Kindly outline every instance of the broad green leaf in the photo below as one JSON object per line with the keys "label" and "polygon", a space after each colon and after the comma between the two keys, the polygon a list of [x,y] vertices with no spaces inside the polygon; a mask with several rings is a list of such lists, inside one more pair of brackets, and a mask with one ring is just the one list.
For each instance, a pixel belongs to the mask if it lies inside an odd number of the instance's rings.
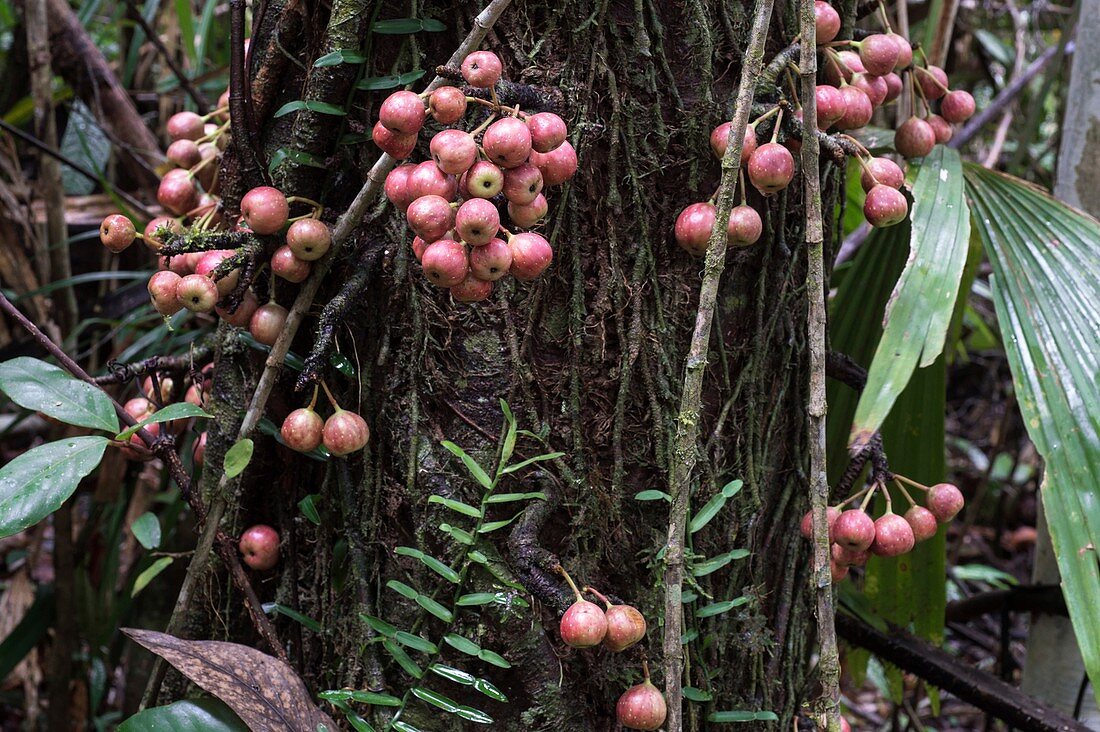
{"label": "broad green leaf", "polygon": [[398,730],[398,732],[423,732],[420,729],[408,723],[401,720],[397,720],[391,723],[391,725],[394,730]]}
{"label": "broad green leaf", "polygon": [[705,618],[721,614],[748,602],[748,598],[743,596],[730,600],[709,604],[696,611],[695,615],[699,618]]}
{"label": "broad green leaf", "polygon": [[298,502],[298,506],[303,515],[314,525],[320,526],[322,522],[319,513],[315,504],[322,498],[319,494],[309,494]]}
{"label": "broad green leaf", "polygon": [[778,721],[778,717],[775,713],[768,711],[720,711],[712,712],[708,717],[708,721],[715,723],[737,723],[755,721]]}
{"label": "broad green leaf", "polygon": [[727,498],[732,498],[738,493],[739,493],[743,486],[743,481],[739,479],[735,479],[725,484],[721,490],[721,493]]}
{"label": "broad green leaf", "polygon": [[418,597],[420,593],[408,585],[398,580],[388,580],[386,586],[410,600],[414,600]]}
{"label": "broad green leaf", "polygon": [[909,260],[897,283],[885,316],[885,329],[868,372],[867,383],[857,406],[850,439],[853,450],[865,446],[881,426],[918,366],[929,367],[942,352],[968,254],[970,225],[968,209],[963,194],[962,166],[957,151],[938,145],[924,160],[914,186]]}
{"label": "broad green leaf", "polygon": [[479,678],[474,681],[474,688],[490,698],[503,703],[508,701],[507,696],[491,683],[485,679]]}
{"label": "broad green leaf", "polygon": [[503,469],[502,473],[507,474],[515,473],[532,464],[544,461],[553,460],[561,457],[565,454],[561,452],[554,452],[552,453],[544,454],[533,457],[512,465],[510,465]]}
{"label": "broad green leaf", "polygon": [[417,679],[422,678],[423,672],[420,668],[402,648],[390,639],[385,639],[382,644],[384,648],[405,672]]}
{"label": "broad green leaf", "polygon": [[322,625],[317,621],[290,607],[274,602],[270,602],[262,604],[262,608],[265,613],[275,613],[280,614],[297,622],[312,631],[319,633],[323,631]]}
{"label": "broad green leaf", "polygon": [[456,712],[460,705],[443,695],[428,689],[420,687],[415,687],[410,690],[414,696],[434,706],[450,713]]}
{"label": "broad green leaf", "polygon": [[445,579],[456,584],[460,582],[459,574],[449,566],[434,557],[430,556],[419,550],[409,547],[395,547],[395,553],[399,555],[412,557],[417,559],[430,569]]}
{"label": "broad green leaf", "polygon": [[514,515],[512,518],[498,521],[486,522],[477,530],[479,534],[486,534],[508,526],[516,520],[523,514],[521,512]]}
{"label": "broad green leaf", "polygon": [[662,491],[654,489],[650,489],[639,492],[634,496],[635,500],[642,501],[646,501],[663,500],[671,502],[671,496],[668,494]]}
{"label": "broad green leaf", "polygon": [[1027,184],[1008,177],[968,166],[967,181],[977,227],[993,269],[993,299],[1021,412],[1030,437],[1044,461],[1045,471],[1040,493],[1058,564],[1067,607],[1095,694],[1100,700],[1100,625],[1096,621],[1096,608],[1100,602],[1100,572],[1095,547],[1100,546],[1100,351],[1097,347],[1100,313],[1100,223],[1061,204]]}
{"label": "broad green leaf", "polygon": [[682,690],[683,696],[691,701],[698,702],[707,702],[712,700],[713,696],[711,693],[704,690],[693,687],[683,687]]}
{"label": "broad green leaf", "polygon": [[689,533],[696,533],[707,525],[721,510],[725,505],[728,499],[721,491],[712,497],[703,507],[702,509],[691,518],[688,528]]}
{"label": "broad green leaf", "polygon": [[17,533],[37,523],[61,506],[75,491],[80,481],[97,467],[109,442],[104,436],[82,436],[63,439],[38,446],[20,455],[0,468],[0,538]]}
{"label": "broad green leaf", "polygon": [[492,724],[494,720],[490,716],[483,712],[474,708],[466,706],[459,706],[455,713],[463,719],[481,724]]}
{"label": "broad green leaf", "polygon": [[317,697],[330,702],[349,701],[377,706],[396,707],[401,706],[401,699],[388,694],[363,690],[339,689],[341,690],[327,690],[319,693]]}
{"label": "broad green leaf", "polygon": [[305,108],[316,113],[338,116],[346,116],[346,111],[340,107],[333,104],[314,100],[307,100],[305,103]]}
{"label": "broad green leaf", "polygon": [[219,700],[212,698],[180,701],[164,706],[147,709],[123,721],[117,728],[117,732],[247,732],[248,728],[232,710]]}
{"label": "broad green leaf", "polygon": [[[449,441],[444,441],[440,444],[449,451],[461,459],[469,472],[484,488],[488,489],[492,487],[492,481],[482,467],[460,447],[454,443]],[[503,472],[508,472],[507,469]]]}
{"label": "broad green leaf", "polygon": [[314,62],[313,67],[318,68],[333,66],[343,63],[354,64],[360,64],[365,62],[366,58],[356,50],[344,49],[340,49],[321,56]]}
{"label": "broad green leaf", "polygon": [[422,31],[436,32],[445,30],[446,26],[437,20],[431,19],[402,18],[379,21],[370,26],[372,31],[379,34],[408,34]]}
{"label": "broad green leaf", "polygon": [[448,623],[452,622],[454,618],[453,612],[435,600],[423,594],[419,594],[415,599],[418,605],[441,620]]}
{"label": "broad green leaf", "polygon": [[744,549],[736,549],[705,561],[690,565],[689,570],[693,576],[700,577],[708,575],[728,565],[731,561],[744,558],[748,556],[750,552]]}
{"label": "broad green leaf", "polygon": [[513,493],[495,494],[484,501],[489,504],[495,504],[529,500],[546,500],[546,495],[542,492],[529,492],[525,493]]}
{"label": "broad green leaf", "polygon": [[67,424],[101,430],[115,434],[119,429],[118,417],[110,399],[100,388],[77,379],[58,367],[41,360],[28,357],[20,357],[0,363],[0,388],[13,402],[26,409],[37,411]]}
{"label": "broad green leaf", "polygon": [[459,528],[444,523],[439,526],[440,530],[447,533],[460,543],[469,546],[476,544],[476,538],[469,532]]}
{"label": "broad green leaf", "polygon": [[436,663],[429,667],[429,670],[453,682],[465,685],[473,685],[477,679],[473,675],[454,667]]}
{"label": "broad green leaf", "polygon": [[306,102],[303,100],[295,100],[286,103],[274,112],[273,117],[277,118],[291,113],[296,111],[300,111],[306,108]]}
{"label": "broad green leaf", "polygon": [[495,593],[483,592],[481,593],[473,593],[464,595],[458,598],[456,602],[456,606],[480,606],[495,603],[503,605],[508,605],[510,596],[506,593],[499,592]]}
{"label": "broad green leaf", "polygon": [[513,454],[517,436],[517,424],[508,404],[502,398],[500,401],[501,408],[504,415],[506,428],[504,442],[502,448],[500,464],[505,465],[509,461]]}
{"label": "broad green leaf", "polygon": [[474,518],[481,518],[482,514],[481,510],[467,504],[440,496],[436,495],[429,496],[428,502],[440,504],[458,513]]}
{"label": "broad green leaf", "polygon": [[158,519],[156,515],[150,512],[146,512],[135,519],[131,524],[130,529],[135,538],[145,549],[150,550],[156,549],[160,545],[161,539],[161,527]]}
{"label": "broad green leaf", "polygon": [[169,566],[173,563],[173,557],[160,557],[138,575],[135,579],[133,587],[131,591],[131,597],[135,597],[141,591]]}
{"label": "broad green leaf", "polygon": [[434,654],[439,652],[437,646],[429,641],[419,636],[399,630],[395,635],[394,640],[405,646],[424,653]]}
{"label": "broad green leaf", "polygon": [[186,402],[181,402],[168,405],[118,434],[114,439],[120,441],[127,440],[140,429],[152,424],[159,424],[179,420],[193,418],[211,418],[212,416],[196,405]]}
{"label": "broad green leaf", "polygon": [[396,75],[391,75],[365,78],[356,85],[358,89],[367,91],[388,89],[405,86],[410,83],[419,79],[427,73],[423,70],[417,70]]}
{"label": "broad green leaf", "polygon": [[360,614],[360,618],[364,621],[376,632],[385,637],[394,638],[398,630],[394,626],[379,618],[364,614]]}
{"label": "broad green leaf", "polygon": [[225,475],[229,478],[233,478],[242,473],[247,467],[251,460],[254,449],[254,441],[250,438],[245,438],[238,441],[228,449],[224,457],[224,469]]}
{"label": "broad green leaf", "polygon": [[449,633],[444,638],[445,642],[461,652],[475,657],[480,653],[481,649],[477,644],[460,635],[453,633]]}
{"label": "broad green leaf", "polygon": [[498,654],[488,649],[482,649],[476,656],[481,660],[501,668],[510,668],[512,664]]}

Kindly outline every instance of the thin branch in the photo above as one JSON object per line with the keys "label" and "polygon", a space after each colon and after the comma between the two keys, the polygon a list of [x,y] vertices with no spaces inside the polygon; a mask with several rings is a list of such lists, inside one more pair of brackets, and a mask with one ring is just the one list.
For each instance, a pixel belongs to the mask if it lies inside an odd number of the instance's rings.
{"label": "thin branch", "polygon": [[264,178],[249,116],[247,99],[251,97],[251,85],[246,64],[245,41],[245,0],[230,0],[230,44],[230,95],[229,99],[232,142],[242,163],[242,175],[247,187],[251,187]]}
{"label": "thin branch", "polygon": [[210,110],[210,103],[203,93],[192,82],[166,47],[156,31],[145,19],[141,10],[133,0],[127,0],[127,4],[131,11],[131,16],[137,22],[144,32],[147,38],[161,56],[179,82],[181,88],[185,91],[195,104],[199,114],[204,115]]}
{"label": "thin branch", "polygon": [[[803,140],[801,154],[807,259],[807,338],[809,353],[808,437],[810,457],[809,476],[813,534],[813,587],[816,598],[817,632],[820,651],[818,664],[821,693],[817,710],[827,732],[840,732],[839,688],[840,662],[834,622],[833,589],[830,564],[831,554],[827,514],[829,493],[826,471],[826,296],[818,138],[808,134]],[[807,129],[817,129],[816,90],[817,54],[800,54],[800,74],[802,85],[803,123]],[[813,0],[800,0],[801,36],[809,47],[816,47],[816,26]]]}
{"label": "thin branch", "polygon": [[[259,423],[284,359],[299,328],[308,313],[321,284],[344,244],[361,221],[382,190],[385,177],[397,162],[391,155],[383,154],[369,171],[366,182],[334,228],[331,250],[317,265],[310,277],[303,285],[289,313],[280,336],[271,349],[252,399],[238,431],[238,440],[248,437]],[[230,484],[233,480],[223,474],[214,493],[207,521],[200,537],[167,627],[168,634],[179,635],[198,582],[205,572],[206,562],[231,494]],[[480,45],[488,31],[512,0],[493,0],[474,20],[473,28],[449,60],[448,65],[460,64],[469,53]],[[156,696],[163,676],[163,663],[158,660],[143,700],[143,707]],[[435,89],[444,84],[446,80],[437,76],[427,89]],[[244,0],[232,0],[235,5]]]}
{"label": "thin branch", "polygon": [[734,204],[734,196],[745,132],[763,62],[764,51],[774,0],[757,0],[755,14],[745,55],[726,152],[721,161],[722,174],[717,199],[716,221],[709,240],[694,331],[686,358],[684,380],[674,445],[674,458],[670,478],[671,503],[664,571],[665,598],[663,640],[665,672],[665,692],[668,708],[667,728],[669,732],[683,732],[682,689],[683,659],[682,630],[682,592],[685,534],[689,511],[691,477],[696,462],[702,385],[719,283],[725,264],[728,220]]}

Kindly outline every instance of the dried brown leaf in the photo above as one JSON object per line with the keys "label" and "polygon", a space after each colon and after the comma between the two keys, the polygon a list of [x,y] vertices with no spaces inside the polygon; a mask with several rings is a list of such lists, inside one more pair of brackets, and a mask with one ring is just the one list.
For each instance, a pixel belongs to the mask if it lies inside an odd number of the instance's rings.
{"label": "dried brown leaf", "polygon": [[183,640],[167,634],[146,630],[123,628],[123,632],[140,645],[163,658],[187,678],[228,705],[252,731],[259,732],[289,731],[294,732],[317,732],[320,728],[335,732],[338,728],[331,718],[317,707],[302,680],[288,664],[250,647],[228,642]]}

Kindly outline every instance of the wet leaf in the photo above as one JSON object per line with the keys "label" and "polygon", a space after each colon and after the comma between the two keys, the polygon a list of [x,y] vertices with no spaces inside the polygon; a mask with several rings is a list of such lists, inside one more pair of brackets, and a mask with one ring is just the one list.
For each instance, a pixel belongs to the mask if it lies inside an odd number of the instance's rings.
{"label": "wet leaf", "polygon": [[161,538],[161,527],[158,519],[156,515],[150,512],[146,512],[135,519],[131,524],[130,529],[132,534],[142,547],[148,550],[153,550],[160,546]]}
{"label": "wet leaf", "polygon": [[63,439],[38,446],[20,455],[0,468],[0,537],[12,535],[35,524],[60,507],[76,489],[80,481],[97,467],[109,442],[102,436],[84,436]]}
{"label": "wet leaf", "polygon": [[36,411],[68,424],[107,431],[113,434],[119,430],[118,417],[109,397],[99,388],[73,377],[60,368],[44,361],[28,357],[20,357],[0,363],[0,390],[19,406]]}

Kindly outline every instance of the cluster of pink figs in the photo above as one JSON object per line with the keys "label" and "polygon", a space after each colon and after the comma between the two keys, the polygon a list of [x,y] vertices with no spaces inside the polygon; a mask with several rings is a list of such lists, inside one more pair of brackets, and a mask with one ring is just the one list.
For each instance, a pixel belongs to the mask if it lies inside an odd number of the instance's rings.
{"label": "cluster of pink figs", "polygon": [[[558,568],[576,597],[574,603],[566,610],[559,624],[559,632],[563,642],[574,648],[591,648],[602,645],[612,652],[620,652],[635,645],[644,638],[647,628],[645,617],[633,606],[613,603],[604,595],[590,586],[585,586],[584,591],[594,596],[604,604],[605,608],[587,600],[564,568]],[[663,695],[650,681],[648,668],[643,661],[644,681],[623,693],[617,704],[617,715],[620,722],[626,728],[640,730],[658,730],[665,721],[667,710]]]}
{"label": "cluster of pink figs", "polygon": [[[939,525],[950,522],[964,506],[964,498],[960,490],[952,484],[941,483],[928,487],[903,476],[895,475],[893,481],[911,506],[902,516],[893,512],[889,489],[883,483],[872,483],[838,505],[827,509],[831,551],[830,570],[834,582],[844,579],[852,566],[863,566],[872,554],[883,557],[896,557],[910,552],[917,542],[924,541],[936,535]],[[877,519],[872,519],[866,509],[877,490],[881,490],[886,500],[886,512]],[[812,540],[812,515],[808,512],[802,519],[800,529],[803,536]],[[906,489],[906,485],[924,492],[926,507],[918,504]],[[842,510],[844,506],[862,500],[859,507]]]}
{"label": "cluster of pink figs", "polygon": [[318,393],[316,386],[309,405],[290,412],[281,425],[280,433],[285,445],[298,452],[310,452],[323,445],[331,455],[341,457],[363,449],[369,441],[370,431],[366,421],[357,413],[341,408],[323,381],[322,386],[334,411],[326,420],[315,411]]}
{"label": "cluster of pink figs", "polygon": [[[289,283],[301,283],[310,275],[312,264],[329,250],[332,241],[329,227],[319,219],[322,209],[316,202],[299,197],[288,197],[274,187],[259,186],[246,193],[240,203],[241,217],[231,226],[223,220],[218,193],[217,165],[229,134],[226,91],[217,110],[205,116],[186,111],[170,116],[165,129],[172,140],[165,153],[170,163],[177,166],[163,175],[156,200],[169,215],[154,217],[140,233],[128,217],[116,213],[105,218],[100,227],[100,240],[111,252],[120,253],[140,238],[154,254],[160,252],[165,234],[224,230],[249,231],[259,235],[285,235],[285,243],[273,252],[269,264],[273,274]],[[233,312],[217,305],[238,285],[239,270],[216,273],[224,261],[237,253],[232,249],[218,249],[160,258],[160,268],[149,280],[148,289],[155,311],[167,317],[184,309],[202,313],[213,312],[236,327],[247,328],[257,342],[273,346],[289,313],[272,299],[262,306],[254,292],[248,290]],[[292,218],[290,208],[294,203],[308,205],[309,212]]]}
{"label": "cluster of pink figs", "polygon": [[[429,117],[444,128],[432,135],[429,146],[432,160],[398,165],[386,178],[384,189],[389,200],[405,214],[413,234],[412,249],[429,281],[448,290],[456,301],[480,302],[492,295],[493,283],[509,273],[519,280],[534,280],[548,267],[554,254],[547,239],[538,233],[517,231],[537,226],[549,209],[543,186],[559,185],[573,176],[578,166],[576,152],[567,139],[567,124],[552,112],[527,113],[498,103],[495,87],[502,77],[502,62],[492,51],[471,52],[460,67],[463,78],[470,87],[489,90],[490,100],[468,95],[456,86],[443,86],[419,94],[409,91],[396,91],[383,102],[373,132],[374,143],[399,161],[410,156]],[[468,109],[485,108],[486,119],[469,131],[461,128]],[[516,232],[501,225],[501,203]]]}
{"label": "cluster of pink figs", "polygon": [[[898,99],[908,84],[909,90],[907,116],[895,132],[894,147],[904,159],[926,157],[937,143],[945,143],[952,137],[952,125],[963,123],[975,113],[975,99],[966,91],[949,89],[947,75],[941,68],[927,63],[922,51],[917,61],[911,43],[884,23],[886,32],[869,35],[862,40],[835,41],[842,27],[839,13],[825,0],[815,0],[817,41],[825,83],[816,86],[817,123],[820,131],[839,133],[861,153],[856,157],[862,168],[861,184],[866,194],[863,210],[868,223],[876,227],[892,226],[907,218],[909,202],[901,191],[906,179],[901,167],[888,157],[875,157],[846,133],[867,126],[876,109]],[[761,144],[755,132],[758,124],[782,112],[777,106],[746,126],[741,161],[753,186],[766,198],[788,187],[797,172],[793,153],[800,151],[800,142],[793,138],[778,142],[779,122],[775,124],[771,139]],[[680,214],[674,227],[678,245],[697,256],[705,253],[716,218],[714,200],[688,205]],[[726,237],[730,246],[743,247],[757,242],[762,229],[760,214],[747,203],[743,173],[740,204],[732,209]],[[731,123],[727,122],[713,129],[710,140],[712,151],[720,160],[726,152]],[[938,103],[938,113],[933,112],[933,103]]]}

